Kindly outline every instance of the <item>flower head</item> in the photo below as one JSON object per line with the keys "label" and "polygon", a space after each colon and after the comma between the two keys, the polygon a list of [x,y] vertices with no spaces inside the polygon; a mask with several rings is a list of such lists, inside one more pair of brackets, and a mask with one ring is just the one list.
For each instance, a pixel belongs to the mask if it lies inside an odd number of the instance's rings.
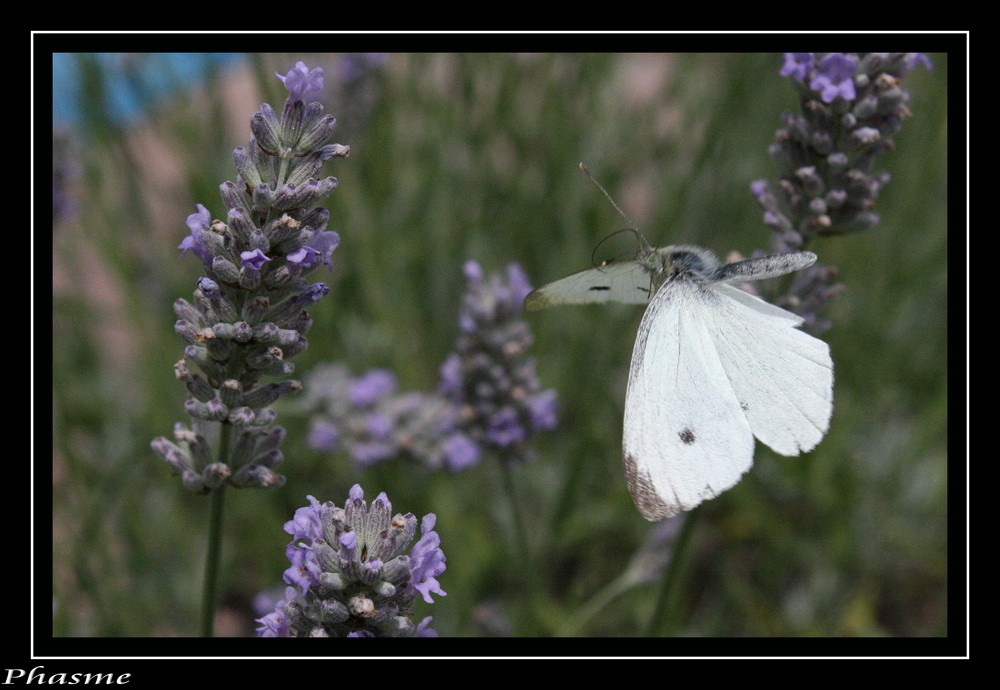
{"label": "flower head", "polygon": [[283,529],[294,537],[285,552],[292,566],[284,572],[284,580],[290,587],[272,612],[259,619],[258,636],[309,636],[436,636],[426,617],[416,626],[411,619],[413,605],[418,595],[428,603],[434,603],[433,595],[446,596],[437,579],[446,569],[439,536],[434,528],[437,516],[428,513],[421,522],[421,538],[409,549],[417,530],[417,520],[411,513],[393,515],[388,497],[382,492],[368,506],[361,485],[354,485],[342,509],[329,502],[321,504],[310,495],[309,505],[299,509]]}
{"label": "flower head", "polygon": [[[881,188],[889,181],[888,173],[874,170],[877,157],[893,146],[891,138],[909,112],[905,106],[909,96],[900,84],[904,75],[918,65],[931,68],[931,61],[922,53],[811,54],[786,52],[780,74],[789,77],[801,96],[801,112],[784,114],[785,125],[777,131],[770,152],[780,171],[776,185],[764,180],[753,180],[749,190],[762,210],[764,223],[773,230],[773,244],[778,253],[802,249],[815,236],[870,230],[880,219],[874,208]],[[807,326],[818,332],[829,325],[817,315],[823,304],[843,288],[834,283],[835,270],[817,264],[795,274],[789,294],[772,301],[804,316]]]}
{"label": "flower head", "polygon": [[318,366],[309,376],[309,393],[304,406],[314,411],[308,440],[309,446],[321,451],[345,450],[358,466],[366,467],[395,458],[412,458],[431,468],[463,469],[478,459],[478,447],[457,429],[457,410],[446,399],[435,393],[399,392],[396,376],[390,370],[374,369],[353,378],[343,366],[334,364]]}
{"label": "flower head", "polygon": [[[185,341],[184,359],[174,368],[192,396],[184,405],[194,421],[190,429],[182,425],[175,430],[176,443],[159,436],[150,444],[192,491],[207,492],[226,484],[236,487],[266,487],[282,485],[284,478],[273,470],[283,457],[277,447],[285,431],[272,425],[275,415],[267,406],[281,396],[301,390],[300,382],[286,379],[294,370],[293,357],[307,348],[305,333],[312,323],[306,309],[330,291],[326,283],[309,284],[304,276],[323,263],[329,264],[340,235],[326,228],[330,213],[318,205],[337,185],[335,177],[317,179],[324,161],[349,154],[348,147],[327,143],[334,120],[316,103],[306,106],[297,100],[315,93],[322,85],[322,69],[307,69],[301,62],[281,79],[292,94],[281,117],[265,102],[250,120],[250,143],[233,151],[238,177],[219,186],[227,222],[212,219],[212,215],[202,203],[187,219],[189,234],[179,245],[182,257],[190,250],[201,261],[204,274],[198,279],[193,301],[178,299],[174,306],[178,319],[174,329]],[[218,438],[222,424],[231,441],[229,458],[213,459],[209,445]],[[189,361],[201,369],[201,375],[188,370]],[[277,377],[277,382],[261,384],[261,377]]]}
{"label": "flower head", "polygon": [[522,268],[516,263],[510,263],[502,273],[486,276],[477,262],[466,262],[464,270],[468,283],[459,314],[459,335],[456,342],[456,351],[447,357],[441,368],[440,393],[459,410],[458,430],[474,442],[498,452],[504,461],[523,462],[529,455],[526,441],[538,431],[554,428],[556,413],[556,395],[554,390],[542,390],[534,369],[534,359],[526,355],[532,339],[528,324],[521,318],[524,297],[531,291],[531,285]]}
{"label": "flower head", "polygon": [[534,370],[534,360],[525,354],[531,342],[530,328],[521,317],[524,298],[532,288],[521,266],[511,264],[501,273],[487,276],[477,261],[467,261],[462,269],[469,283],[458,316],[459,331],[455,349],[440,367],[440,383],[435,393],[397,392],[397,377],[388,370],[374,369],[352,378],[343,366],[332,365],[315,369],[309,380],[311,394],[305,405],[310,409],[322,408],[313,418],[309,444],[319,450],[345,449],[357,465],[365,467],[394,458],[413,458],[430,467],[459,471],[476,464],[487,450],[497,451],[504,461],[523,461],[529,456],[527,441],[538,431],[555,428],[557,407],[555,390],[542,390]]}
{"label": "flower head", "polygon": [[901,85],[901,77],[917,65],[931,66],[930,60],[922,53],[900,53],[828,54],[790,53],[785,55],[780,74],[791,77],[802,98],[801,113],[785,113],[785,126],[778,130],[770,153],[779,167],[780,180],[774,189],[763,179],[751,183],[751,192],[763,210],[765,223],[778,233],[778,250],[800,249],[810,237],[870,229],[879,219],[873,210],[879,191],[888,181],[887,173],[873,171],[876,156],[892,147],[891,138],[909,112],[906,107],[908,95]]}

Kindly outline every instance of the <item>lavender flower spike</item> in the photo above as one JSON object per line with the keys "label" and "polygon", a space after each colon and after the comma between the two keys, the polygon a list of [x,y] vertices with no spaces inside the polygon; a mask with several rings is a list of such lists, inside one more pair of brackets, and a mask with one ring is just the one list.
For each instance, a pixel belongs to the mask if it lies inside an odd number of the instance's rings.
{"label": "lavender flower spike", "polygon": [[459,410],[459,429],[482,448],[497,452],[502,461],[518,464],[531,457],[527,442],[536,432],[555,428],[557,403],[555,390],[543,390],[535,372],[535,360],[526,354],[533,339],[529,326],[521,317],[524,298],[532,289],[523,269],[514,262],[502,274],[486,277],[478,263],[470,260],[463,268],[469,284],[459,313],[459,332],[455,352],[446,359],[441,368],[440,392]]}
{"label": "lavender flower spike", "polygon": [[354,485],[343,508],[329,502],[321,504],[309,495],[309,505],[297,510],[283,529],[293,537],[286,550],[291,566],[285,571],[284,582],[290,586],[272,612],[259,619],[258,635],[262,637],[379,637],[438,636],[425,617],[415,624],[412,618],[412,608],[418,594],[428,603],[435,603],[431,594],[446,595],[436,578],[445,571],[445,557],[440,548],[440,538],[433,528],[437,517],[430,513],[421,520],[422,537],[410,550],[417,528],[417,519],[410,513],[392,515],[391,503],[383,492],[367,505],[360,485]]}
{"label": "lavender flower spike", "polygon": [[801,99],[801,114],[785,113],[785,126],[777,131],[770,153],[780,169],[776,194],[762,179],[752,183],[751,190],[765,214],[765,222],[781,235],[778,249],[785,251],[802,248],[810,236],[838,234],[869,229],[879,221],[872,209],[882,186],[888,182],[888,174],[872,172],[878,155],[892,148],[891,138],[909,115],[906,103],[910,96],[901,86],[902,77],[918,64],[930,68],[930,60],[921,53],[899,53],[825,54],[787,53],[780,74],[789,76]]}
{"label": "lavender flower spike", "polygon": [[430,467],[459,471],[477,464],[486,451],[494,451],[503,462],[521,463],[530,457],[529,441],[537,432],[554,428],[557,420],[556,391],[542,390],[527,350],[532,340],[529,327],[521,317],[524,296],[532,289],[521,267],[511,263],[502,274],[486,276],[478,263],[468,260],[462,269],[469,283],[459,312],[456,350],[442,363],[439,389],[434,393],[396,392],[396,377],[389,371],[375,369],[354,378],[339,364],[316,368],[309,378],[311,393],[305,407],[314,413],[308,443],[319,451],[346,450],[358,466],[366,467],[395,458],[413,458]]}
{"label": "lavender flower spike", "polygon": [[[880,221],[874,208],[881,188],[890,181],[888,172],[874,170],[879,155],[893,148],[892,137],[910,114],[906,104],[910,96],[902,86],[903,77],[916,66],[932,67],[930,59],[922,53],[832,53],[826,54],[786,53],[779,74],[787,77],[800,96],[800,113],[784,113],[784,126],[778,129],[769,151],[779,170],[776,185],[764,180],[753,180],[749,189],[763,212],[763,222],[772,229],[772,246],[778,253],[804,249],[815,235],[827,236],[869,230]],[[824,330],[829,324],[816,316],[823,303],[843,288],[833,283],[835,271],[818,264],[797,273],[788,296],[773,301],[802,315],[813,332]]]}
{"label": "lavender flower spike", "polygon": [[[234,150],[237,178],[220,186],[226,222],[214,219],[202,203],[187,219],[189,234],[179,245],[182,257],[189,249],[199,260],[203,274],[197,280],[193,300],[177,299],[175,331],[185,340],[184,358],[174,367],[192,397],[184,404],[192,423],[176,425],[173,440],[155,438],[151,445],[190,490],[204,494],[224,486],[264,488],[282,485],[284,478],[273,469],[283,459],[278,447],[285,431],[272,425],[275,415],[267,406],[280,396],[301,390],[300,382],[287,379],[294,370],[293,357],[307,348],[305,333],[312,323],[306,309],[330,291],[324,283],[309,283],[306,277],[329,259],[339,240],[339,234],[326,228],[330,213],[318,205],[337,185],[335,178],[316,179],[325,160],[348,155],[349,147],[327,143],[334,120],[316,103],[305,106],[301,99],[317,94],[323,83],[321,69],[308,69],[301,61],[281,79],[291,92],[280,116],[265,102],[251,119],[251,133],[247,147]],[[201,373],[190,372],[188,363],[195,362]],[[229,450],[221,457],[213,457],[224,448]],[[265,384],[265,376],[279,379]]]}

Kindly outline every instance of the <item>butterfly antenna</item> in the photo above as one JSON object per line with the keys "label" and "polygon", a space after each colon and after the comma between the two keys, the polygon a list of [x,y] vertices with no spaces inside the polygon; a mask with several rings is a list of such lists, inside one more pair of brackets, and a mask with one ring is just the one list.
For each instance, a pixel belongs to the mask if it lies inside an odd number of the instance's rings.
{"label": "butterfly antenna", "polygon": [[622,210],[606,190],[593,176],[582,162],[578,165],[587,176],[598,188],[604,195],[616,210],[623,218],[627,222],[634,227],[634,224]]}
{"label": "butterfly antenna", "polygon": [[593,176],[582,161],[579,165],[580,168],[605,196],[615,209],[631,227],[622,229],[614,232],[601,240],[595,248],[592,254],[592,264],[598,268],[602,267],[608,263],[607,260],[598,265],[596,261],[596,254],[601,245],[610,238],[624,232],[630,232],[636,237],[641,249],[648,248],[648,243],[644,237],[635,226],[631,220],[622,210],[606,190]]}

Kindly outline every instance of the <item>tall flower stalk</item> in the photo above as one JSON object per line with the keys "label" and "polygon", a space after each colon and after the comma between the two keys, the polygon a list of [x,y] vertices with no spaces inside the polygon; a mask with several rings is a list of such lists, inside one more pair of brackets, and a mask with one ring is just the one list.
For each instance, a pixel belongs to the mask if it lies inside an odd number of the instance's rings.
{"label": "tall flower stalk", "polygon": [[275,413],[269,406],[280,397],[301,390],[301,382],[288,378],[295,369],[290,359],[307,348],[306,334],[313,322],[306,309],[330,291],[324,282],[311,283],[307,276],[330,262],[340,236],[327,228],[330,212],[317,205],[337,187],[336,177],[318,177],[326,160],[349,155],[349,147],[329,143],[335,120],[318,103],[305,100],[323,89],[323,70],[299,63],[285,75],[277,75],[289,92],[280,116],[267,102],[252,117],[249,145],[233,150],[237,177],[219,186],[227,220],[215,220],[201,203],[186,221],[190,234],[178,245],[182,256],[190,251],[201,263],[203,275],[197,279],[192,301],[177,299],[175,332],[186,342],[183,358],[173,367],[190,394],[184,405],[191,423],[176,423],[172,440],[158,436],[150,444],[191,492],[213,495],[203,602],[202,634],[211,636],[225,488],[275,488],[285,481],[274,469],[283,459],[280,447],[286,431],[274,425]]}

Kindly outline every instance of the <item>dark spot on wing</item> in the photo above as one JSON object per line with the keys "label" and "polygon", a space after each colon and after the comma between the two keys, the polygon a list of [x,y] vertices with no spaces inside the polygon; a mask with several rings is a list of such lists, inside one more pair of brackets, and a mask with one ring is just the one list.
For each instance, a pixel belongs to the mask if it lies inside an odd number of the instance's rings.
{"label": "dark spot on wing", "polygon": [[681,431],[679,432],[679,436],[683,443],[690,445],[694,443],[696,439],[694,434],[692,430],[686,427]]}
{"label": "dark spot on wing", "polygon": [[589,290],[594,291],[606,291],[611,289],[610,286],[593,286],[589,288]]}
{"label": "dark spot on wing", "polygon": [[741,409],[745,412],[749,411],[749,407],[747,403],[742,401],[741,400],[740,405]]}

